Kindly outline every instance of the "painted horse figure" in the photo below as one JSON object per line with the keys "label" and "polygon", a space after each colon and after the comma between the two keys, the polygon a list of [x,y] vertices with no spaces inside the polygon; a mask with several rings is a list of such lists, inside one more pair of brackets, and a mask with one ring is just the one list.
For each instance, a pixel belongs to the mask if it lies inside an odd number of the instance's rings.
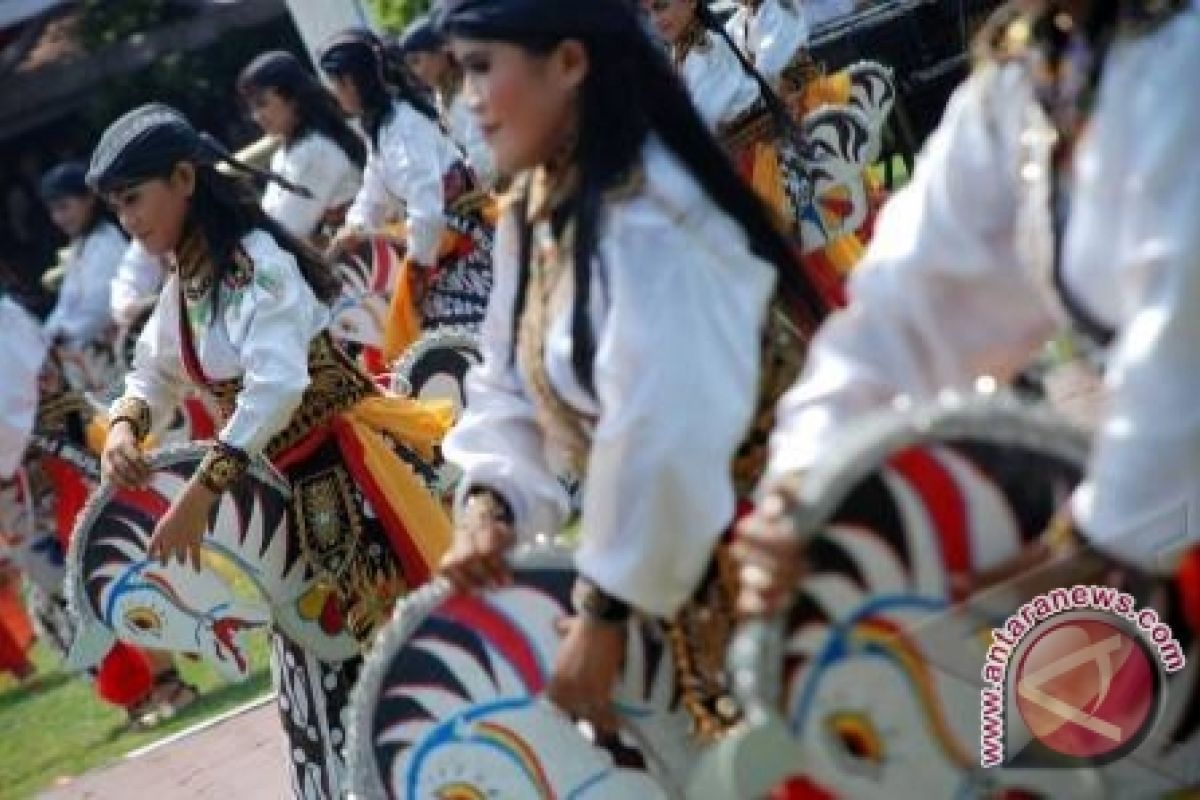
{"label": "painted horse figure", "polygon": [[[1082,769],[980,768],[982,676],[993,630],[1036,595],[1060,583],[1107,583],[1103,573],[1080,573],[1084,562],[1076,557],[1017,571],[1023,551],[1046,532],[1086,469],[1087,436],[1046,412],[1006,401],[972,399],[921,410],[893,412],[860,427],[832,457],[804,478],[800,529],[812,537],[806,548],[806,573],[796,599],[782,621],[744,627],[731,649],[729,669],[738,676],[739,697],[753,723],[720,743],[694,778],[695,797],[760,796],[786,776],[791,778],[773,797],[883,798],[1040,797],[1050,798],[1161,797],[1197,783],[1197,672],[1193,663],[1166,677],[1162,714],[1148,740],[1132,754],[1106,766]],[[1178,601],[1158,608],[1190,658],[1195,639],[1181,618]],[[955,577],[990,574],[972,590],[955,590]],[[1149,606],[1154,595],[1136,598]],[[1011,655],[1010,669],[1023,651]]]}
{"label": "painted horse figure", "polygon": [[[645,620],[630,622],[628,653],[614,703],[624,726],[618,741],[591,741],[539,697],[559,643],[553,621],[570,613],[570,551],[541,544],[514,558],[515,584],[502,590],[461,597],[438,581],[403,603],[367,664],[353,701],[351,773],[355,790],[368,797],[438,798],[450,796],[631,797],[693,796],[707,798],[762,797],[789,775],[793,777],[777,797],[1095,797],[1112,777],[1089,771],[978,769],[979,684],[987,633],[1023,601],[1011,587],[965,609],[952,600],[952,575],[981,572],[1007,562],[1044,531],[1084,472],[1086,438],[1045,413],[1007,400],[983,399],[926,412],[900,412],[866,428],[806,485],[813,540],[808,578],[786,624],[786,647],[773,650],[743,636],[729,670],[737,685],[724,687],[741,701],[725,720],[747,719],[744,727],[712,726],[714,716],[688,700],[697,672],[681,668],[705,655],[721,659],[727,639],[702,644],[702,628],[720,628],[721,616],[705,601],[668,624]],[[1169,753],[1132,777],[1135,784],[1184,768],[1191,747],[1170,744],[1190,740],[1196,722],[1188,710],[1195,677],[1191,666],[1170,679],[1172,698],[1155,744]],[[782,745],[755,735],[765,714],[778,720],[783,708]],[[682,621],[691,616],[687,649],[677,646]]]}

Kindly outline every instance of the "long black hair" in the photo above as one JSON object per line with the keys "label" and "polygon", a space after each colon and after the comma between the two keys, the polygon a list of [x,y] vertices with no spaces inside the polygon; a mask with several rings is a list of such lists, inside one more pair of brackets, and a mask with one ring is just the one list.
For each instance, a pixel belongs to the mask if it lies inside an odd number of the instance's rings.
{"label": "long black hair", "polygon": [[[573,207],[575,225],[574,266],[575,299],[572,312],[573,368],[584,387],[593,388],[591,370],[596,344],[588,313],[591,266],[598,244],[600,222],[605,193],[618,184],[638,162],[647,136],[654,133],[681,162],[712,201],[744,229],[751,252],[776,267],[779,290],[786,303],[814,327],[829,311],[819,292],[804,277],[795,247],[777,226],[763,202],[741,179],[723,148],[710,133],[664,53],[647,36],[623,0],[587,0],[613,9],[621,7],[628,16],[617,32],[549,32],[544,25],[530,32],[518,26],[504,29],[456,28],[453,12],[441,18],[447,34],[468,38],[509,42],[542,56],[568,38],[580,40],[589,54],[589,72],[582,87],[576,163],[580,172],[580,186]],[[514,322],[522,316],[529,273],[530,232],[524,229]]]}
{"label": "long black hair", "polygon": [[286,145],[290,146],[308,134],[315,133],[328,137],[343,151],[349,160],[361,169],[365,166],[367,155],[366,145],[346,120],[335,98],[324,88],[316,77],[291,53],[284,51],[269,51],[255,58],[239,75],[236,86],[240,95],[249,102],[262,90],[271,90],[293,105],[297,119],[297,125]]}
{"label": "long black hair", "polygon": [[328,303],[337,297],[340,286],[330,265],[312,246],[294,235],[263,210],[254,187],[249,181],[240,177],[224,174],[211,165],[196,164],[196,185],[189,209],[189,220],[204,238],[212,258],[216,286],[232,265],[242,238],[255,229],[266,230],[280,247],[295,256],[301,274],[320,301]]}
{"label": "long black hair", "polygon": [[362,108],[361,120],[373,148],[378,149],[380,129],[393,117],[395,100],[406,103],[434,122],[438,121],[438,113],[428,94],[423,91],[404,63],[402,54],[396,46],[384,42],[367,29],[349,29],[333,37],[321,50],[319,61],[321,70],[330,76],[349,79],[356,88]]}
{"label": "long black hair", "polygon": [[216,169],[217,163],[226,163],[240,173],[277,182],[291,191],[308,192],[279,176],[237,161],[221,143],[196,129],[177,110],[161,104],[148,104],[125,114],[107,128],[94,151],[86,183],[99,194],[115,193],[149,180],[169,178],[178,164],[187,162],[196,166],[196,186],[189,204],[187,223],[195,228],[204,239],[218,280],[230,272],[239,252],[241,238],[258,228],[270,234],[279,245],[295,257],[301,274],[319,298],[327,303],[337,295],[338,284],[329,265],[316,251],[264,212],[251,183],[243,177],[223,174]]}

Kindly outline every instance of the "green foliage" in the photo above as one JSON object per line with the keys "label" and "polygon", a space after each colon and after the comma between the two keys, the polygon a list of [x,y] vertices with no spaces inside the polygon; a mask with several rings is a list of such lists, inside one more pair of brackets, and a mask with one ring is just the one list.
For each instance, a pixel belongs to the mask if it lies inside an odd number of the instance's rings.
{"label": "green foliage", "polygon": [[417,16],[428,11],[433,5],[432,0],[370,0],[371,9],[377,25],[384,30],[393,33],[399,33]]}

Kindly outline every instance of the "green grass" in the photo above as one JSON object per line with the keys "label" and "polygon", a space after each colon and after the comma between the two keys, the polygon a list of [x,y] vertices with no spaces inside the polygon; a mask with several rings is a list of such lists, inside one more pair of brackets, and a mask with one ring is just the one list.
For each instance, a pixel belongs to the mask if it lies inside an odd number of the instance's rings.
{"label": "green grass", "polygon": [[33,652],[39,674],[21,686],[0,677],[0,800],[17,800],[31,797],[59,782],[110,762],[131,751],[264,695],[270,688],[265,634],[258,634],[249,644],[252,663],[260,666],[245,683],[227,684],[206,664],[179,658],[179,668],[185,679],[200,688],[202,697],[170,721],[146,732],[127,732],[125,712],[99,701],[90,685],[61,671],[55,659],[38,646]]}

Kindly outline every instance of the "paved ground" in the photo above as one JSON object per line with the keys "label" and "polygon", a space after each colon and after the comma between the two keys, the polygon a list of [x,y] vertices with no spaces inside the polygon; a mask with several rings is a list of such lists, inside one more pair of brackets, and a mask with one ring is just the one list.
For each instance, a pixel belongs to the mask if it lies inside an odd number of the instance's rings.
{"label": "paved ground", "polygon": [[42,795],[42,800],[193,800],[201,798],[228,800],[275,800],[287,796],[282,766],[283,750],[282,732],[273,700],[258,702],[131,754],[119,762],[75,779]]}

